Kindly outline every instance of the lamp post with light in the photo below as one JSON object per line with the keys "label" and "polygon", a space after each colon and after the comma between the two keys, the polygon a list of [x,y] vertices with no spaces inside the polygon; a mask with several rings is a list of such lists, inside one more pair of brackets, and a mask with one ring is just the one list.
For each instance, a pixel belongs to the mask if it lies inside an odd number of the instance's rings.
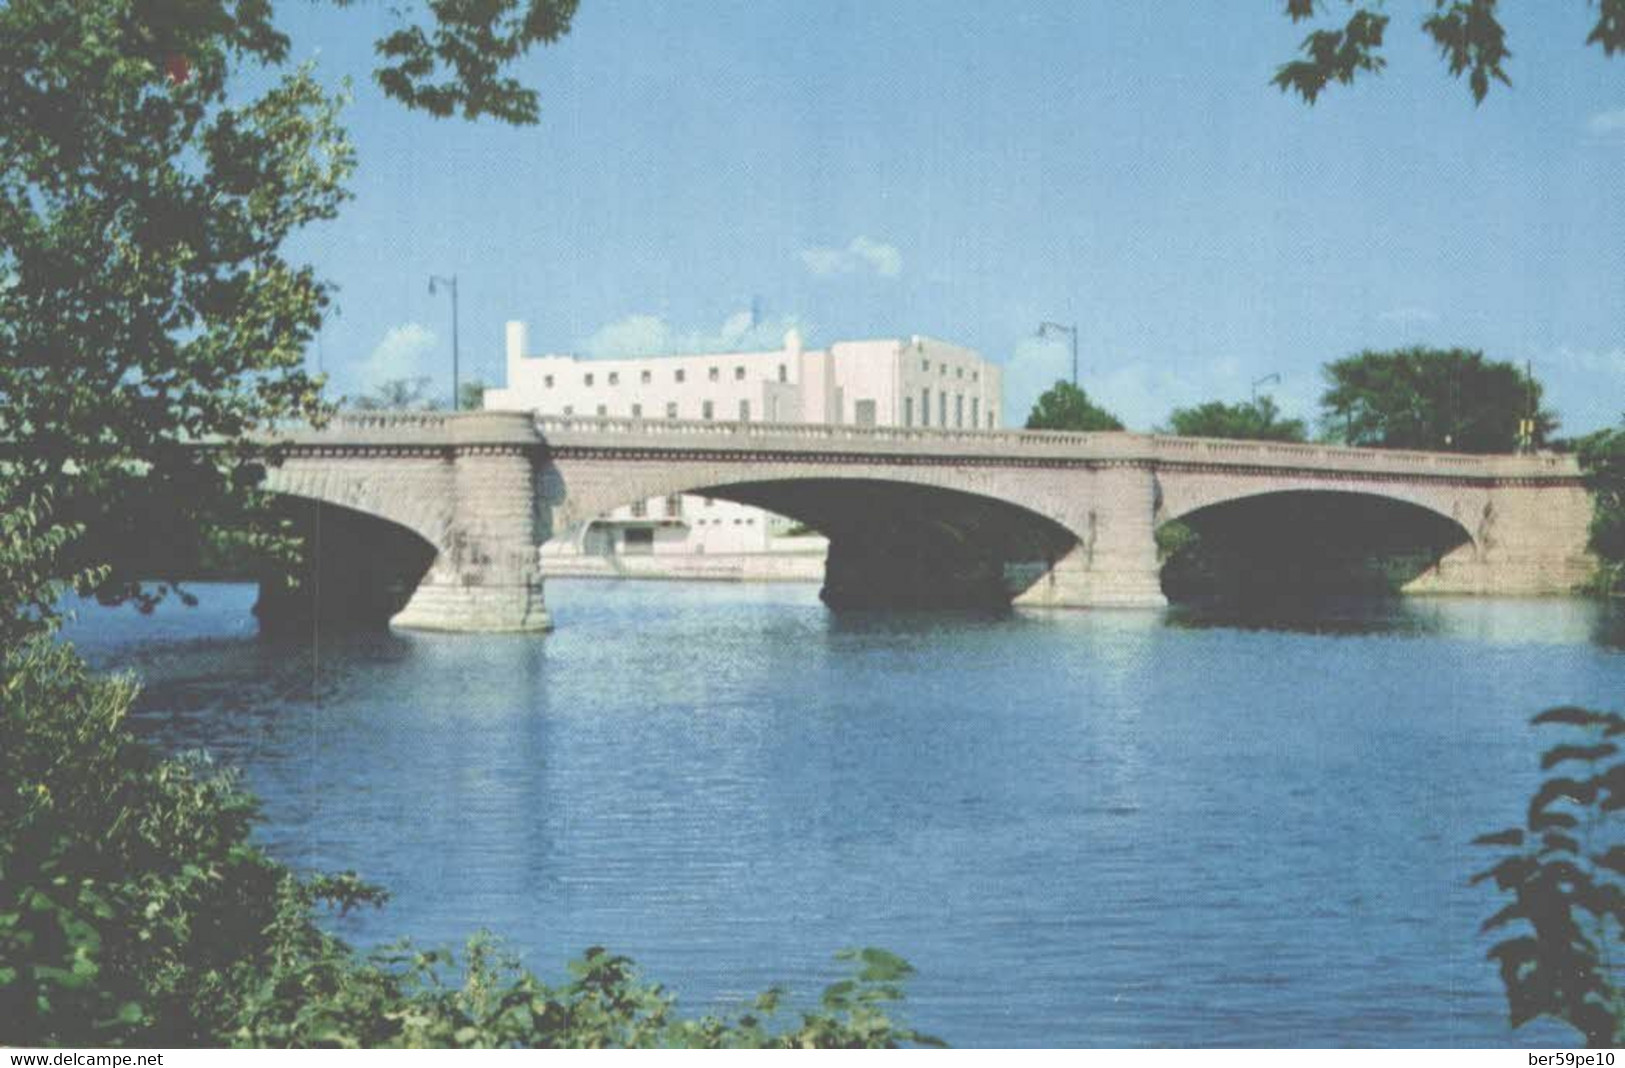
{"label": "lamp post with light", "polygon": [[1251,403],[1256,406],[1258,397],[1257,390],[1260,385],[1271,382],[1279,385],[1281,382],[1281,377],[1279,373],[1271,373],[1260,377],[1251,383]]}
{"label": "lamp post with light", "polygon": [[1061,333],[1069,335],[1071,346],[1071,380],[1074,387],[1078,386],[1079,373],[1078,368],[1078,329],[1076,324],[1068,325],[1049,321],[1045,321],[1040,324],[1035,333],[1036,338],[1044,338],[1053,333]]}

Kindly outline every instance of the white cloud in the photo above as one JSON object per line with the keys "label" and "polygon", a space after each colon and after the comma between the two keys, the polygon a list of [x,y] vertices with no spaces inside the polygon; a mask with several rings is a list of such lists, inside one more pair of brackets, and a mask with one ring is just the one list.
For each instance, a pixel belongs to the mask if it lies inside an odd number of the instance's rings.
{"label": "white cloud", "polygon": [[370,391],[389,381],[432,376],[437,369],[432,362],[439,340],[432,330],[416,322],[410,322],[390,329],[357,370],[355,376],[362,391]]}
{"label": "white cloud", "polygon": [[1417,306],[1400,306],[1379,313],[1377,317],[1379,322],[1403,326],[1415,326],[1437,322],[1439,318],[1437,313],[1429,309]]}
{"label": "white cloud", "polygon": [[749,310],[742,310],[731,314],[714,330],[678,330],[664,319],[650,314],[633,314],[606,325],[594,332],[580,347],[583,354],[595,358],[612,358],[651,355],[761,350],[768,351],[780,348],[786,331],[797,325],[793,318],[778,318],[758,321]]}
{"label": "white cloud", "polygon": [[1593,139],[1625,142],[1625,107],[1595,113],[1586,121],[1586,131]]}
{"label": "white cloud", "polygon": [[867,271],[884,278],[896,278],[902,271],[902,255],[895,246],[874,240],[864,235],[858,235],[843,249],[820,246],[802,250],[799,255],[804,265],[813,275],[821,277]]}
{"label": "white cloud", "polygon": [[596,357],[619,357],[644,355],[669,351],[670,328],[660,317],[644,314],[634,314],[604,326],[595,332],[582,347],[586,355]]}
{"label": "white cloud", "polygon": [[824,247],[814,247],[802,251],[799,256],[808,270],[816,276],[822,277],[836,274],[848,269],[848,255],[841,250]]}

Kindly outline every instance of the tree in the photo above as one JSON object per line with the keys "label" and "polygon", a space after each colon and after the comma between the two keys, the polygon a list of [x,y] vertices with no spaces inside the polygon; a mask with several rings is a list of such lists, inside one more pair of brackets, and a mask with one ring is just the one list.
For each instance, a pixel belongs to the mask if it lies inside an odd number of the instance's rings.
{"label": "tree", "polygon": [[1116,431],[1124,429],[1123,425],[1115,416],[1091,402],[1085,391],[1073,384],[1062,380],[1042,394],[1033,406],[1025,425],[1027,429],[1093,431]]}
{"label": "tree", "polygon": [[458,392],[458,409],[465,411],[478,410],[483,407],[483,397],[489,386],[481,380],[477,379],[461,383]]}
{"label": "tree", "polygon": [[354,399],[349,405],[355,409],[364,411],[393,410],[438,410],[444,406],[429,394],[431,379],[426,376],[386,380],[376,387],[373,392]]}
{"label": "tree", "polygon": [[1590,528],[1589,546],[1602,563],[1595,584],[1598,592],[1609,593],[1625,590],[1625,425],[1617,429],[1600,431],[1582,438],[1577,447],[1578,459],[1593,497],[1594,513]]}
{"label": "tree", "polygon": [[1302,442],[1307,438],[1306,426],[1301,419],[1278,420],[1279,410],[1272,397],[1267,396],[1245,403],[1228,404],[1218,401],[1208,402],[1192,408],[1174,409],[1169,418],[1170,432],[1182,436]]}
{"label": "tree", "polygon": [[[1380,9],[1382,4],[1345,0],[1353,10],[1340,26],[1313,30],[1300,45],[1303,58],[1280,65],[1271,81],[1284,92],[1294,92],[1311,105],[1331,83],[1351,84],[1358,75],[1380,72],[1387,65],[1382,53],[1389,16]],[[1482,103],[1493,80],[1511,86],[1505,63],[1513,56],[1507,45],[1505,30],[1496,16],[1497,0],[1433,0],[1433,11],[1422,20],[1421,29],[1434,42],[1453,77],[1465,76],[1475,103]],[[1597,20],[1584,43],[1601,47],[1606,57],[1625,50],[1625,0],[1596,0]],[[1326,6],[1314,0],[1286,0],[1285,13],[1295,24],[1313,19]]]}
{"label": "tree", "polygon": [[[16,0],[0,9],[0,439],[9,449],[0,469],[0,510],[29,520],[13,526],[6,578],[21,584],[0,594],[8,625],[27,629],[47,622],[61,581],[95,582],[111,543],[130,540],[117,517],[165,514],[177,527],[244,518],[264,463],[276,458],[249,438],[280,421],[323,417],[318,382],[303,371],[303,354],[329,303],[330,286],[282,252],[289,236],[338,212],[355,159],[338,117],[342,99],[321,87],[309,68],[283,69],[290,47],[267,0]],[[388,96],[432,114],[531,122],[537,113],[535,93],[512,80],[507,69],[533,45],[566,33],[577,0],[492,0],[480,4],[434,3],[428,25],[404,24],[377,45],[385,64],[375,76]],[[252,96],[235,76],[248,71],[268,88]]]}
{"label": "tree", "polygon": [[[1365,351],[1330,364],[1323,369],[1330,386],[1321,398],[1322,423],[1329,435],[1351,445],[1480,453],[1511,452],[1523,445],[1540,446],[1557,426],[1555,415],[1539,407],[1543,390],[1539,382],[1509,362],[1486,361],[1481,352],[1457,349],[1441,350],[1415,347],[1387,352]],[[1532,421],[1533,434],[1524,442],[1519,427],[1526,420]]]}

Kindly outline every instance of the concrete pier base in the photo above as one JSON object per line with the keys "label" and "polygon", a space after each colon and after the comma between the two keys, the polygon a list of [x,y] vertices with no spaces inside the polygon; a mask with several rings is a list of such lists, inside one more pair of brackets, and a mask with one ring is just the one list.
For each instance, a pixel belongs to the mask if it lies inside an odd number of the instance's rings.
{"label": "concrete pier base", "polygon": [[1161,608],[1169,602],[1161,589],[1159,571],[1142,569],[1111,571],[1064,568],[1058,565],[1016,597],[1013,604],[1024,607],[1072,608]]}
{"label": "concrete pier base", "polygon": [[417,589],[407,604],[391,621],[392,626],[414,629],[492,633],[547,632],[552,626],[543,595],[543,582],[538,578],[498,584],[472,585],[426,579]]}

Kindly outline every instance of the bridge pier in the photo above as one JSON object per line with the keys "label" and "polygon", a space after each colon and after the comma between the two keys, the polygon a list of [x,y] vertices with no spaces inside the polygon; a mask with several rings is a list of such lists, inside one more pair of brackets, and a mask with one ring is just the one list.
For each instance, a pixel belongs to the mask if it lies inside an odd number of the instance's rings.
{"label": "bridge pier", "polygon": [[485,418],[466,417],[452,424],[463,440],[453,442],[452,511],[436,557],[406,605],[391,621],[396,626],[418,629],[489,632],[537,632],[552,628],[543,597],[543,579],[537,562],[538,512],[535,472],[536,434],[529,416],[523,413],[478,413]]}
{"label": "bridge pier", "polygon": [[1021,606],[1068,608],[1117,607],[1162,607],[1168,603],[1160,584],[1160,568],[1154,536],[1155,480],[1150,467],[1136,464],[1113,464],[1090,472],[1090,492],[1071,501],[1061,521],[1078,536],[1078,543],[1030,587],[1017,596],[1014,603]]}

